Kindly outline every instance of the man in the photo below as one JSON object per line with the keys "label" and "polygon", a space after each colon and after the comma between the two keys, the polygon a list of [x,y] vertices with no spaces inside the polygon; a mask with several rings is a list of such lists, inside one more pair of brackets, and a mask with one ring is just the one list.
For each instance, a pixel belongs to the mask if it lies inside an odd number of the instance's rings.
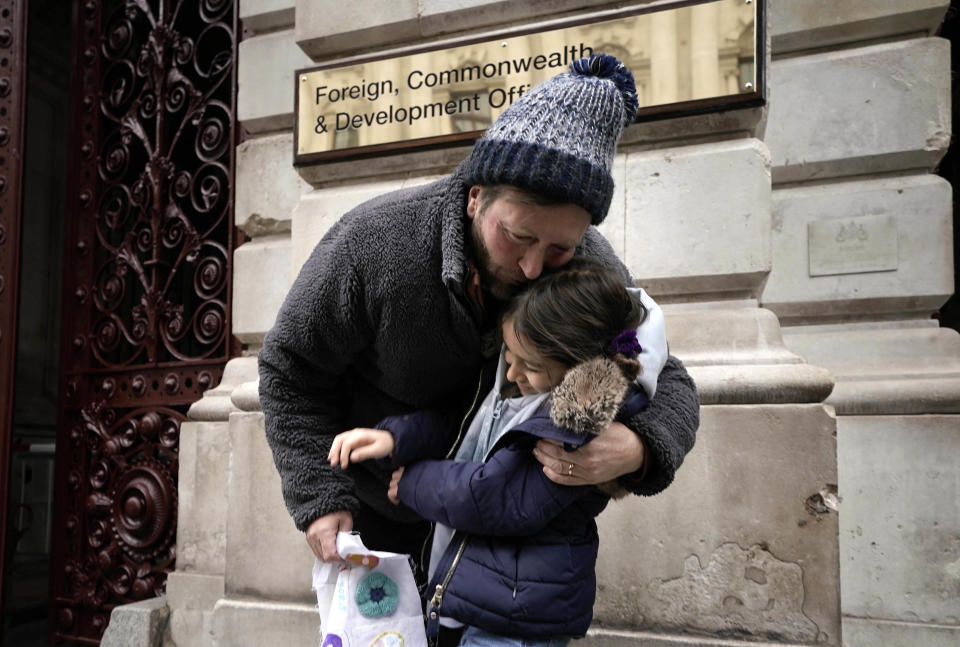
{"label": "man", "polygon": [[[424,566],[430,526],[386,499],[389,470],[372,461],[355,464],[346,472],[330,467],[326,458],[333,436],[352,427],[370,427],[385,416],[428,407],[449,415],[452,438],[469,424],[473,404],[491,386],[500,343],[497,317],[502,303],[522,284],[581,255],[596,258],[630,282],[628,272],[595,228],[607,214],[614,186],[610,171],[617,141],[636,113],[637,99],[631,73],[613,57],[596,55],[532,89],[503,113],[453,174],[429,185],[393,192],[354,208],[330,229],[303,267],[263,344],[260,356],[260,394],[268,438],[281,478],[286,506],[318,559],[334,561],[336,531],[359,530],[367,547],[414,554]],[[561,484],[602,483],[616,478],[633,493],[654,494],[668,485],[694,440],[699,404],[692,381],[676,358],[670,358],[660,375],[656,395],[646,412],[611,429],[574,453],[543,441],[534,452],[548,477]]]}

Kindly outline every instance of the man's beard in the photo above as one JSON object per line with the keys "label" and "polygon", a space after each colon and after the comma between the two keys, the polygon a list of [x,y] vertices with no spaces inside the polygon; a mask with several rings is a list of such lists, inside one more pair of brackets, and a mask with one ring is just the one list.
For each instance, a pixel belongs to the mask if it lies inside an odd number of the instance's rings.
{"label": "man's beard", "polygon": [[509,300],[523,287],[524,283],[520,282],[514,284],[501,282],[490,270],[492,264],[489,252],[484,242],[480,225],[481,216],[479,215],[472,220],[470,241],[473,260],[478,271],[482,288],[490,293],[495,299],[503,301]]}

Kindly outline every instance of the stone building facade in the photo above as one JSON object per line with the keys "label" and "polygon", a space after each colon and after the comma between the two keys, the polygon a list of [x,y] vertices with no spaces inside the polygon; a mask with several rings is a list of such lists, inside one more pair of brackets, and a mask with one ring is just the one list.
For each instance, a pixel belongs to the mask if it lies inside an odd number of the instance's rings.
{"label": "stone building facade", "polygon": [[[617,194],[602,229],[638,280],[664,305],[672,351],[685,362],[701,390],[704,407],[697,443],[673,485],[662,496],[612,505],[600,518],[602,542],[592,645],[699,645],[782,644],[947,646],[960,643],[960,405],[960,337],[929,318],[953,292],[951,186],[932,173],[951,141],[949,42],[934,35],[948,8],[946,0],[769,0],[767,106],[643,123],[627,129],[614,165]],[[249,135],[237,150],[236,223],[249,239],[235,251],[233,332],[246,346],[245,356],[229,362],[222,384],[196,403],[181,430],[177,567],[167,584],[165,646],[312,645],[319,627],[309,583],[312,555],[284,509],[256,397],[256,351],[298,269],[322,234],[349,208],[384,191],[425,182],[448,172],[467,154],[467,146],[295,169],[292,163],[294,70],[364,51],[379,51],[629,5],[598,0],[526,2],[459,0],[316,2],[309,0],[241,0],[239,9],[248,35],[239,47],[239,118]],[[117,609],[104,644],[116,630],[137,610]],[[865,245],[887,245],[867,258],[858,252]]]}

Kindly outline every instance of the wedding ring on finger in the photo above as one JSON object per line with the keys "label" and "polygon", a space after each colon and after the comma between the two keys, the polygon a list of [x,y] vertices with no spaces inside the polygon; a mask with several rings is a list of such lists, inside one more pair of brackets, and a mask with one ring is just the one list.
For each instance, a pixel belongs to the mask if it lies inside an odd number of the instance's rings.
{"label": "wedding ring on finger", "polygon": [[572,477],[573,473],[574,465],[570,463],[569,462],[567,470],[567,475]]}

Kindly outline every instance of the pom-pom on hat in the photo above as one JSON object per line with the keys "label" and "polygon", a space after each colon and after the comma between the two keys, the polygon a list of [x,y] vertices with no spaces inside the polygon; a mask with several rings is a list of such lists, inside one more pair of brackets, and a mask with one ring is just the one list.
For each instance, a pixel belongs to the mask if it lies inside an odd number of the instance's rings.
{"label": "pom-pom on hat", "polygon": [[621,61],[611,55],[597,54],[571,63],[569,71],[540,83],[513,103],[488,129],[462,165],[465,181],[471,185],[511,185],[582,207],[591,215],[592,224],[599,224],[606,217],[615,184],[610,172],[616,147],[624,128],[634,121],[638,105],[635,83],[631,73]]}

